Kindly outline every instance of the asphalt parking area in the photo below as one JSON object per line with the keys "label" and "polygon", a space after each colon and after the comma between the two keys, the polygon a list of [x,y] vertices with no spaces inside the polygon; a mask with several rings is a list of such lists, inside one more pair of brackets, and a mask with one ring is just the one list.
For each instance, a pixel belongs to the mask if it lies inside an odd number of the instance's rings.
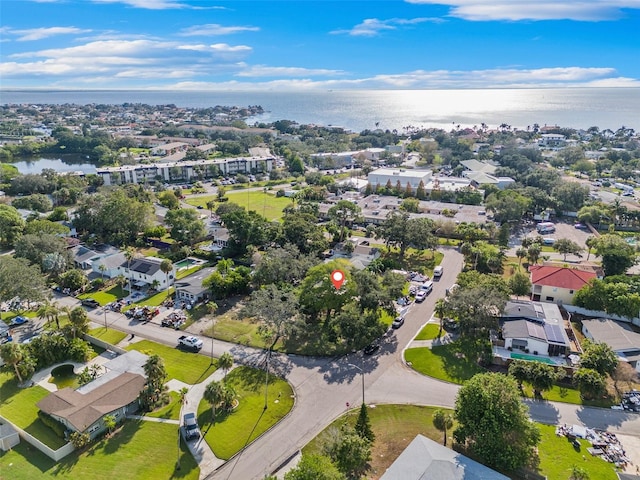
{"label": "asphalt parking area", "polygon": [[[543,238],[552,238],[556,240],[565,238],[573,241],[582,247],[586,249],[586,239],[593,236],[590,230],[586,229],[578,229],[574,226],[576,222],[570,221],[572,222],[554,222],[556,230],[553,234],[543,234]],[[522,237],[534,237],[538,235],[534,224],[532,226],[524,230]]]}

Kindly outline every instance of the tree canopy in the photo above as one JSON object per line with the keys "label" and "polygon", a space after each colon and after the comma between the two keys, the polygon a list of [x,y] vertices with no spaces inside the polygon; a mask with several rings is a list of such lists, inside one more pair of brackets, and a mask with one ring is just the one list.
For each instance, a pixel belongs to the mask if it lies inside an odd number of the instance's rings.
{"label": "tree canopy", "polygon": [[501,470],[512,471],[528,464],[534,457],[534,449],[540,440],[540,433],[535,425],[529,419],[527,407],[521,402],[519,389],[514,379],[497,373],[477,374],[462,386],[458,393],[455,406],[455,415],[458,425],[454,432],[455,440],[464,445],[484,464]]}

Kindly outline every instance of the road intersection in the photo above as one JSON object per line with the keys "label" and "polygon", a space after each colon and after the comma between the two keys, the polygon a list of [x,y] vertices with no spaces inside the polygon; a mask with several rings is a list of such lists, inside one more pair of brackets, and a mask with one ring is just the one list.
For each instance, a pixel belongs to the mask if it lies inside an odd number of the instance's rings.
{"label": "road intersection", "polygon": [[[358,352],[334,358],[308,357],[295,355],[273,354],[269,363],[270,371],[283,377],[292,385],[296,396],[294,408],[287,417],[214,472],[202,472],[202,476],[209,479],[260,479],[275,471],[331,422],[347,411],[347,405],[359,405],[362,400],[361,373],[357,366],[363,370],[367,404],[409,404],[453,407],[459,386],[421,375],[406,365],[403,359],[403,351],[433,314],[435,300],[445,296],[445,290],[454,283],[463,263],[462,255],[453,249],[446,249],[443,261],[444,273],[425,302],[412,305],[405,315],[406,322],[400,329],[392,330],[383,337],[380,350],[373,356],[365,356]],[[580,424],[617,433],[640,437],[640,415],[622,411],[594,408],[562,403],[542,401],[527,401],[532,419],[549,424]],[[118,313],[107,311],[107,322],[111,327],[165,344],[175,346],[182,332],[160,327],[159,321],[147,323],[135,322]],[[212,345],[216,358],[226,351],[231,353],[237,363],[263,367],[266,351],[204,338],[205,350],[208,354]],[[104,324],[104,312],[99,309],[88,312],[96,324]],[[74,298],[60,297],[57,302],[72,306],[78,303]]]}

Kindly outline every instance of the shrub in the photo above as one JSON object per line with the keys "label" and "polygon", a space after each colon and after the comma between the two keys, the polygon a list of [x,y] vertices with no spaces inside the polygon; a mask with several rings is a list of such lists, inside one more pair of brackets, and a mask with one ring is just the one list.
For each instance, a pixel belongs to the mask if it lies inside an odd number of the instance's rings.
{"label": "shrub", "polygon": [[89,445],[90,441],[90,437],[88,433],[72,432],[69,438],[74,447],[79,450]]}
{"label": "shrub", "polygon": [[61,438],[65,438],[66,426],[60,422],[44,412],[39,410],[38,412],[38,416],[43,423],[50,428]]}

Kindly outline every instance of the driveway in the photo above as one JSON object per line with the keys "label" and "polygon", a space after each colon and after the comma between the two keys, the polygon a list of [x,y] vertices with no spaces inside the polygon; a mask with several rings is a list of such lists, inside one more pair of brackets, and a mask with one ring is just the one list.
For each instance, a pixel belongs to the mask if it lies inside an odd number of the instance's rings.
{"label": "driveway", "polygon": [[[383,338],[380,350],[372,356],[364,356],[359,352],[335,358],[320,358],[273,354],[270,363],[270,370],[287,379],[293,386],[296,397],[295,405],[289,416],[260,437],[217,470],[204,477],[214,479],[260,479],[276,470],[329,424],[349,408],[362,402],[361,372],[354,365],[362,368],[365,385],[365,400],[367,404],[396,403],[453,407],[459,386],[421,375],[404,364],[402,352],[424,324],[432,317],[435,301],[445,296],[445,290],[453,284],[463,265],[462,255],[453,249],[447,249],[443,260],[444,272],[439,281],[435,281],[433,291],[422,304],[412,304],[405,316],[405,324],[399,329],[388,332]],[[529,402],[532,419],[546,423],[574,423],[640,437],[640,415],[617,411],[550,402]],[[121,330],[169,345],[176,345],[181,332],[161,327],[153,323],[131,325],[123,315],[107,312],[108,323]],[[204,338],[207,354],[212,344],[215,357],[226,351],[231,353],[237,363],[258,366],[263,365],[264,351]],[[103,320],[99,309],[88,313],[99,325]],[[278,399],[268,399],[268,404]]]}

